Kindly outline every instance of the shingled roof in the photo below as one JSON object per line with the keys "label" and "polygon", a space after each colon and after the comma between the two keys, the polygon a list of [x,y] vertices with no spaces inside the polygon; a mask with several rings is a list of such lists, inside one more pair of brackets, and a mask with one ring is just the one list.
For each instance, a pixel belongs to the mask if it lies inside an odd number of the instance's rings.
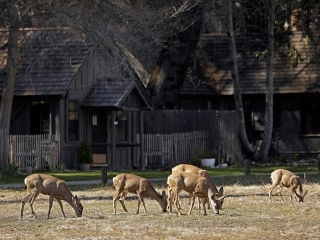
{"label": "shingled roof", "polygon": [[[320,38],[320,33],[315,34],[313,42],[301,32],[297,32],[287,37],[282,44],[275,47],[274,58],[274,93],[278,94],[316,92],[320,92],[320,48],[319,44]],[[203,35],[201,38],[201,53],[195,68],[191,68],[180,94],[230,95],[234,94],[233,82],[230,69],[230,59],[228,39],[225,35]],[[241,92],[244,94],[264,94],[266,91],[265,83],[266,79],[266,64],[265,60],[261,60],[253,54],[257,51],[262,51],[266,50],[266,40],[255,35],[242,35],[237,37],[236,41],[237,49],[237,59]],[[298,58],[294,59],[294,57],[287,55],[290,48],[292,53],[297,49]],[[211,91],[207,90],[211,87]]]}
{"label": "shingled roof", "polygon": [[109,80],[102,83],[98,83],[92,87],[80,105],[82,106],[109,107],[133,109],[138,109],[143,108],[152,109],[152,104],[143,86],[139,84],[138,80],[136,81],[118,81],[109,79]]}
{"label": "shingled roof", "polygon": [[[76,35],[69,29],[28,29],[20,31],[19,43],[20,49],[20,57],[17,71],[17,75],[14,94],[15,96],[28,95],[64,95],[71,81],[83,62],[87,57],[93,44],[86,43],[81,37],[81,35]],[[7,49],[8,31],[0,30],[0,91],[2,91],[3,86],[7,55]]]}

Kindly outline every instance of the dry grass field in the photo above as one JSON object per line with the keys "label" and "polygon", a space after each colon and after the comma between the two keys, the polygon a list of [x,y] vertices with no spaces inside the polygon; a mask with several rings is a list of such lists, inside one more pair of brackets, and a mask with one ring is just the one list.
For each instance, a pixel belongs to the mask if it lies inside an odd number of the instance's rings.
{"label": "dry grass field", "polygon": [[[63,218],[56,200],[53,206],[50,220],[46,220],[48,208],[48,196],[40,195],[35,202],[34,207],[37,216],[36,220],[31,214],[30,207],[26,204],[23,220],[19,218],[21,205],[20,201],[27,193],[23,190],[0,190],[0,239],[127,239],[131,240],[138,239],[243,239],[320,239],[320,184],[314,183],[304,184],[304,188],[309,190],[304,203],[291,202],[288,188],[283,190],[285,202],[281,202],[275,190],[270,204],[267,195],[270,184],[246,186],[236,184],[225,186],[225,192],[228,196],[219,215],[215,215],[211,209],[207,216],[203,216],[203,210],[194,209],[191,216],[186,215],[188,208],[188,202],[187,195],[182,199],[183,215],[179,217],[176,213],[171,214],[162,212],[160,207],[156,201],[147,199],[146,204],[148,213],[144,214],[143,208],[140,209],[140,215],[135,214],[137,206],[137,200],[135,196],[129,194],[126,205],[130,213],[124,212],[119,202],[117,202],[117,215],[113,214],[112,202],[113,186],[80,188],[72,189],[73,193],[79,196],[84,207],[83,217],[75,219],[75,214],[70,206],[64,203],[67,218]],[[154,187],[159,191],[166,188],[158,184]]]}

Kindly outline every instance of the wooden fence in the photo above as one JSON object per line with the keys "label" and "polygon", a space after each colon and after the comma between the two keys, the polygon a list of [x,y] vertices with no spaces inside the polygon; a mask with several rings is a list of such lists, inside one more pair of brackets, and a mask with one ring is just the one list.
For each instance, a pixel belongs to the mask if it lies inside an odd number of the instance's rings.
{"label": "wooden fence", "polygon": [[189,162],[195,158],[199,150],[209,148],[209,133],[204,131],[199,131],[197,132],[174,133],[172,134],[145,134],[144,137],[144,164],[147,169],[157,168],[170,167],[179,163],[184,163]]}
{"label": "wooden fence", "polygon": [[[208,134],[205,138],[204,146],[209,149],[215,149],[219,151],[220,155],[218,162],[223,163],[227,162],[232,163],[239,163],[243,161],[243,159],[240,142],[238,136],[238,128],[236,112],[232,111],[202,110],[154,110],[156,111],[144,112],[144,128],[145,136],[167,134],[170,136],[173,134],[187,134],[181,139],[185,139],[185,144],[189,144],[188,147],[180,145],[178,139],[175,143],[175,153],[179,153],[175,156],[178,163],[180,160],[179,156],[183,156],[181,161],[189,162],[193,160],[194,152],[198,152],[203,146],[198,146],[195,140],[191,140],[191,136],[186,133],[200,133],[200,132]],[[190,142],[186,140],[190,136]],[[154,140],[155,144],[159,144]]]}
{"label": "wooden fence", "polygon": [[9,140],[9,156],[10,162],[16,164],[20,168],[25,168],[29,167],[37,169],[46,169],[50,167],[55,167],[59,165],[59,156],[60,144],[59,137],[55,135],[43,134],[45,135],[10,135]]}

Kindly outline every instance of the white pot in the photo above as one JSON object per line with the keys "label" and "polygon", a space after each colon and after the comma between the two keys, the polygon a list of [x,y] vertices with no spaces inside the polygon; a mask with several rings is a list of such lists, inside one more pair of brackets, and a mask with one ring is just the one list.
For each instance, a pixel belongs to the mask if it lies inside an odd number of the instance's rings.
{"label": "white pot", "polygon": [[213,168],[215,167],[215,163],[216,159],[214,158],[209,158],[205,159],[201,159],[201,161],[202,167],[209,168]]}

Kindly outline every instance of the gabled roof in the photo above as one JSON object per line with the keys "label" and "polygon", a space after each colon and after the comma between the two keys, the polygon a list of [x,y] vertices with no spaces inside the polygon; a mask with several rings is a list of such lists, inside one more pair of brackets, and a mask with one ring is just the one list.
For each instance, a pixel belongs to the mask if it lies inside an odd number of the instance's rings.
{"label": "gabled roof", "polygon": [[139,109],[144,107],[148,109],[152,108],[152,104],[143,86],[139,84],[138,80],[136,81],[119,81],[109,79],[103,83],[99,83],[93,86],[82,102],[80,106],[103,107],[111,107],[127,109]]}
{"label": "gabled roof", "polygon": [[[83,62],[87,57],[92,47],[92,45],[82,40],[80,35],[76,36],[70,29],[28,29],[20,31],[19,43],[20,49],[20,60],[18,66],[14,95],[63,95],[66,91],[71,81]],[[7,50],[8,31],[0,30],[0,92],[3,88],[3,83],[6,64]]]}
{"label": "gabled roof", "polygon": [[[313,43],[302,32],[296,32],[286,38],[281,45],[275,46],[274,59],[274,94],[317,92],[320,92],[320,33],[315,34]],[[229,44],[226,35],[203,35],[201,38],[201,53],[195,68],[190,68],[191,73],[185,82],[180,94],[192,94],[201,88],[210,86],[212,90],[211,94],[222,95],[232,95],[234,91],[233,81],[231,75]],[[266,62],[253,55],[257,51],[263,51],[267,49],[265,40],[256,35],[242,35],[236,37],[237,53],[237,59],[240,87],[242,94],[264,94],[266,91],[265,83],[266,79]],[[295,48],[299,55],[296,59],[288,54],[289,48],[293,54]],[[203,94],[210,95],[207,89]],[[199,87],[193,89],[191,85]]]}

